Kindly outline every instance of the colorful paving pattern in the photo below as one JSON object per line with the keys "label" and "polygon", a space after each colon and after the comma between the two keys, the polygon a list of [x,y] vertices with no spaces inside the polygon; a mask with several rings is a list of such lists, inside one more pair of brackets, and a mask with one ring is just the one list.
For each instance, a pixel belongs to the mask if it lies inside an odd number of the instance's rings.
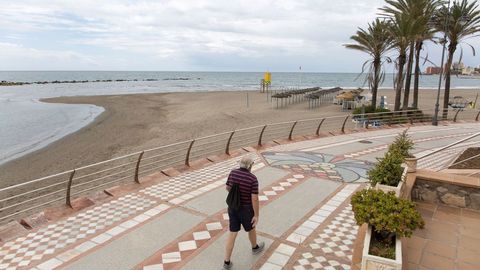
{"label": "colorful paving pattern", "polygon": [[274,167],[290,170],[296,173],[303,173],[317,177],[331,180],[351,183],[352,182],[366,182],[367,171],[374,165],[366,161],[363,161],[350,159],[346,159],[342,157],[336,157],[332,155],[310,152],[289,151],[291,152],[263,152],[262,154],[269,164]]}
{"label": "colorful paving pattern", "polygon": [[[120,265],[115,269],[141,269],[152,270],[181,269],[200,257],[207,261],[217,261],[220,270],[223,257],[223,243],[218,243],[228,231],[228,216],[222,205],[212,214],[187,207],[192,200],[209,199],[211,194],[223,195],[225,180],[230,170],[238,166],[239,156],[170,178],[164,181],[115,198],[105,203],[88,208],[69,217],[31,231],[27,234],[0,244],[0,269],[78,269],[90,257],[100,260],[105,258],[95,258],[96,254],[109,254],[112,260],[129,262],[128,267]],[[336,136],[278,146],[255,154],[254,173],[265,169],[283,171],[282,176],[271,177],[269,184],[261,189],[259,196],[261,208],[275,208],[272,212],[280,221],[283,206],[275,203],[286,201],[294,206],[291,215],[306,204],[295,206],[296,201],[289,198],[311,183],[322,183],[317,194],[330,183],[336,184],[324,197],[320,197],[292,221],[284,233],[274,236],[267,231],[261,231],[261,236],[271,243],[262,255],[252,258],[251,265],[243,269],[350,269],[354,243],[358,228],[354,220],[349,200],[354,192],[364,188],[368,170],[374,165],[362,159],[382,152],[392,134],[402,129],[392,130],[379,130],[361,135],[357,134]],[[128,246],[115,247],[118,241],[169,216],[182,213],[184,220],[169,220],[178,226],[190,222],[186,230],[178,230],[160,245],[153,246],[142,254],[138,262],[131,264]],[[424,133],[415,142],[433,142],[440,139],[451,139],[472,134],[473,127],[459,125],[455,128],[464,128],[462,132],[452,133],[453,128],[439,127],[449,131],[443,134],[427,127],[410,128]],[[423,160],[418,166],[437,170],[447,163],[451,155],[479,142],[473,141],[458,146],[445,153]],[[376,140],[376,147],[358,147],[358,140]],[[219,245],[213,256],[203,258],[207,249]],[[175,230],[173,225],[169,227],[159,227],[163,236]],[[322,149],[334,149],[335,155],[322,153]],[[430,153],[430,148],[422,148],[420,154]],[[99,264],[97,269],[109,269]],[[118,255],[122,249],[124,256]],[[106,252],[113,247],[111,253]],[[138,245],[136,249],[144,248]],[[480,130],[480,125],[475,129]],[[349,146],[355,144],[355,148]]]}

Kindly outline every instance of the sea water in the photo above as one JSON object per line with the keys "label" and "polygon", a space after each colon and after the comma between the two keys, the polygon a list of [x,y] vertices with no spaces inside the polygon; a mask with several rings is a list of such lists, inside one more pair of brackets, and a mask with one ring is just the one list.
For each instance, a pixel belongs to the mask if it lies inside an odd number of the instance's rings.
{"label": "sea water", "polygon": [[[92,105],[51,104],[39,102],[43,98],[66,96],[101,95],[170,92],[208,91],[258,90],[260,86],[260,80],[263,76],[263,72],[162,72],[96,71],[0,71],[0,81],[21,82],[81,81],[112,80],[112,82],[99,82],[48,84],[30,84],[15,86],[0,86],[0,164],[41,148],[73,132],[78,130],[92,121],[102,112],[103,108]],[[365,87],[364,77],[351,73],[333,73],[281,72],[272,74],[272,87],[276,89],[319,86],[325,88],[338,86],[348,88]],[[452,88],[480,89],[480,77],[461,78],[452,76]],[[438,76],[422,76],[420,80],[420,88],[434,88],[438,86]],[[388,73],[382,87],[391,88],[393,84],[393,75]],[[118,82],[114,80],[128,80]]]}

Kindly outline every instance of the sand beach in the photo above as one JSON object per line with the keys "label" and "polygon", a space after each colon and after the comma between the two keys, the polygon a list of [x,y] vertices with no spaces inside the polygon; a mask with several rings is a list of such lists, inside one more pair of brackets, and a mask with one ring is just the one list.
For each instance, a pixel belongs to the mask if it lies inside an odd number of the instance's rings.
{"label": "sand beach", "polygon": [[[236,129],[271,123],[346,114],[351,111],[342,111],[340,105],[326,104],[314,109],[308,109],[308,102],[302,102],[280,109],[273,109],[265,94],[249,91],[217,91],[210,92],[166,93],[96,96],[61,97],[42,100],[44,102],[70,104],[92,104],[103,107],[105,111],[86,127],[51,144],[46,147],[0,166],[1,187],[30,180],[141,150],[199,137]],[[432,111],[437,91],[430,89],[420,91],[420,109]],[[473,101],[479,90],[468,89],[453,89],[451,96],[461,96]],[[387,103],[393,103],[393,90],[382,89],[378,94],[387,96]]]}

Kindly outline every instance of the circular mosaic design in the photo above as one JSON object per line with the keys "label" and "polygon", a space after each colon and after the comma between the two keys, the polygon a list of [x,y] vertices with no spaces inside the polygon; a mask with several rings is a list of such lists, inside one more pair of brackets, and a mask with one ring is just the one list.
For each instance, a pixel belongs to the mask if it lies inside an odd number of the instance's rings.
{"label": "circular mosaic design", "polygon": [[291,170],[295,173],[302,173],[321,178],[324,178],[337,181],[350,182],[367,182],[367,171],[374,165],[369,162],[349,159],[347,159],[330,155],[312,152],[298,152],[266,152],[262,153],[263,156],[270,165],[274,167]]}

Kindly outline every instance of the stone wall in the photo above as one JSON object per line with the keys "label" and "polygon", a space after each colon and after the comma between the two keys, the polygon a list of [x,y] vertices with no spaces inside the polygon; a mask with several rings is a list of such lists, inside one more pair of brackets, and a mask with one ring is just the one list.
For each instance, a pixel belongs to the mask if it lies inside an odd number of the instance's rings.
{"label": "stone wall", "polygon": [[480,188],[469,187],[427,180],[417,178],[411,193],[411,200],[432,203],[440,203],[446,205],[480,210]]}

